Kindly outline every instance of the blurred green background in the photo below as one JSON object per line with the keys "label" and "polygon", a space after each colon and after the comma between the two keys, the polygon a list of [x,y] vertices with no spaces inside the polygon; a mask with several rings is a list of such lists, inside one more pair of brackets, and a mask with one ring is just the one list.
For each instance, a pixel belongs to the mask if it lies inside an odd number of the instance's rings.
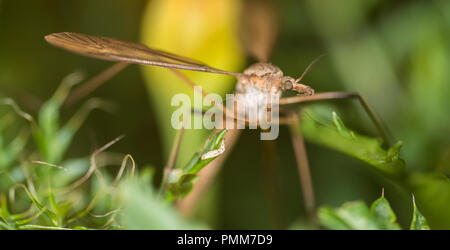
{"label": "blurred green background", "polygon": [[[346,91],[359,92],[368,100],[387,125],[396,141],[404,141],[401,156],[405,160],[408,171],[450,174],[450,41],[450,1],[425,1],[400,0],[388,1],[280,0],[275,2],[280,18],[280,33],[270,61],[283,70],[286,75],[299,76],[306,66],[319,55],[327,54],[305,78],[305,83],[314,87],[317,92],[330,91]],[[156,23],[155,10],[150,8],[155,1],[87,0],[68,1],[48,0],[33,1],[19,0],[2,0],[0,4],[0,97],[13,97],[25,111],[35,115],[43,102],[49,98],[65,76],[76,70],[82,70],[90,77],[108,67],[111,63],[79,56],[55,48],[46,43],[42,37],[50,33],[68,31],[119,38],[123,40],[153,42],[160,47],[168,40],[178,41],[170,44],[171,51],[198,59],[219,68],[240,71],[255,60],[245,55],[238,43],[236,21],[225,22],[226,35],[215,39],[230,39],[224,44],[212,44],[203,39],[202,51],[191,47],[183,47],[190,33],[179,34],[174,26],[183,27],[183,23]],[[296,222],[300,227],[306,217],[293,153],[287,128],[282,127],[279,139],[275,141],[279,161],[274,172],[267,172],[263,165],[263,147],[258,131],[245,130],[208,193],[197,215],[213,227],[223,229],[251,229],[284,228]],[[89,95],[102,98],[117,104],[115,112],[94,111],[77,134],[66,157],[86,156],[103,144],[122,134],[126,134],[126,138],[114,147],[114,151],[132,154],[139,167],[150,165],[157,167],[159,177],[172,142],[173,131],[163,125],[170,103],[157,98],[169,87],[159,85],[158,78],[167,82],[166,75],[155,75],[134,64]],[[383,187],[401,225],[407,227],[412,215],[411,195],[367,167],[366,163],[326,148],[307,142],[307,149],[310,162],[317,203],[338,206],[346,201],[363,200],[369,204],[379,196]],[[348,101],[329,106],[337,111],[347,126],[362,134],[377,136],[374,127],[356,102]],[[449,214],[433,214],[433,209],[425,208],[423,212],[433,228],[450,228]],[[232,91],[232,78],[209,80],[221,82],[220,94]],[[200,140],[194,137],[185,141],[183,146],[193,151],[201,147]],[[270,185],[272,177],[278,181],[276,205],[267,195],[275,188]],[[74,105],[63,110],[63,120],[69,118],[80,105]],[[208,75],[203,78],[187,74],[197,82],[208,86]],[[240,8],[237,1],[236,6],[226,10],[233,19]],[[219,56],[213,50],[228,48],[234,50]],[[164,12],[165,19],[179,15]],[[211,7],[211,11],[222,13],[224,9]],[[190,18],[185,12],[182,17]]]}

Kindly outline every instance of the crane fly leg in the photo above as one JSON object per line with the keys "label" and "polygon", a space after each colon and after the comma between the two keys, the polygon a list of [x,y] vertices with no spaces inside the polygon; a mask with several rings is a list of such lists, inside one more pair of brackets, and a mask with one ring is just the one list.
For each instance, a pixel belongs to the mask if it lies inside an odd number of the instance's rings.
{"label": "crane fly leg", "polygon": [[306,210],[311,220],[317,225],[316,209],[314,191],[310,169],[307,157],[307,154],[303,137],[301,130],[300,119],[297,113],[292,112],[289,115],[290,120],[288,125],[291,135],[291,139],[295,155],[299,176],[304,201]]}
{"label": "crane fly leg", "polygon": [[271,212],[271,216],[273,220],[273,224],[276,229],[283,229],[283,216],[281,188],[279,180],[280,180],[279,172],[277,171],[279,168],[279,157],[275,140],[262,140],[262,148],[263,152],[262,159],[263,175],[262,177],[264,185],[265,197]]}
{"label": "crane fly leg", "polygon": [[280,105],[301,104],[299,103],[314,102],[328,100],[353,99],[357,99],[364,109],[376,127],[386,145],[391,145],[387,130],[383,124],[383,123],[377,116],[368,103],[360,94],[351,92],[325,92],[321,93],[318,93],[311,96],[300,96],[281,98],[280,101]]}
{"label": "crane fly leg", "polygon": [[91,78],[82,85],[75,89],[68,97],[65,103],[65,106],[70,106],[89,94],[120,72],[125,69],[128,63],[120,62],[114,64],[103,71],[97,74]]}

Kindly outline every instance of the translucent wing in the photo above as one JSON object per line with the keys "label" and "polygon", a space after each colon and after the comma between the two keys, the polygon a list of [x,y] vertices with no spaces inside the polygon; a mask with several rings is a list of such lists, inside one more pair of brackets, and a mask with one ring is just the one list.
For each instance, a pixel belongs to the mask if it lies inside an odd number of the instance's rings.
{"label": "translucent wing", "polygon": [[240,35],[245,49],[250,55],[254,57],[260,62],[268,62],[276,42],[279,31],[279,17],[276,10],[276,6],[272,0],[248,0],[244,2],[240,26]]}
{"label": "translucent wing", "polygon": [[183,57],[170,53],[158,50],[152,49],[144,45],[130,42],[123,41],[113,38],[94,36],[69,32],[49,34],[45,37],[46,41],[55,46],[69,51],[83,55],[110,61],[121,61],[131,63],[151,65],[170,68],[215,73],[237,76],[242,74],[229,72],[214,68],[195,60]]}

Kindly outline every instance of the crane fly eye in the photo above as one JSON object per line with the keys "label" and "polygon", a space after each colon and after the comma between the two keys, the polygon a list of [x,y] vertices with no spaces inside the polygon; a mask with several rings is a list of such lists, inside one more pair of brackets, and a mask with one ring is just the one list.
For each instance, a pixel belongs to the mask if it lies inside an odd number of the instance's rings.
{"label": "crane fly eye", "polygon": [[282,83],[282,89],[284,90],[288,90],[293,88],[293,82],[289,79],[285,80]]}

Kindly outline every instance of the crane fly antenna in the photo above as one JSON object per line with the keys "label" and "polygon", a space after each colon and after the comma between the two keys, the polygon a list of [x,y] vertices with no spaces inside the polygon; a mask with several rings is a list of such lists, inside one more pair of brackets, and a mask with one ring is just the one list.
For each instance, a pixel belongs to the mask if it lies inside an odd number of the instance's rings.
{"label": "crane fly antenna", "polygon": [[312,61],[307,67],[302,74],[295,82],[297,83],[301,81],[305,75],[309,72],[313,65],[317,62],[323,57],[326,55],[324,54],[321,55]]}

